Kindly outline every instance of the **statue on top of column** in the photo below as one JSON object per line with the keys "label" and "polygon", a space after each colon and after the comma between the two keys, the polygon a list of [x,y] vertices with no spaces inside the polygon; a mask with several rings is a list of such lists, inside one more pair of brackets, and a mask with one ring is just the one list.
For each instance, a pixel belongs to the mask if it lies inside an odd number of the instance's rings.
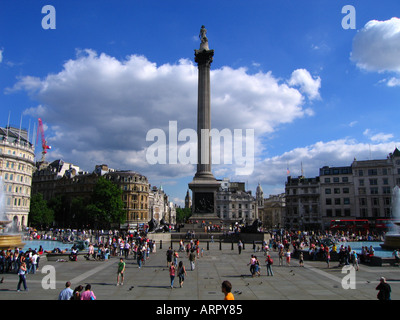
{"label": "statue on top of column", "polygon": [[208,41],[208,39],[206,35],[207,31],[204,25],[202,25],[200,32],[199,37],[201,40],[200,51],[203,50],[209,50]]}

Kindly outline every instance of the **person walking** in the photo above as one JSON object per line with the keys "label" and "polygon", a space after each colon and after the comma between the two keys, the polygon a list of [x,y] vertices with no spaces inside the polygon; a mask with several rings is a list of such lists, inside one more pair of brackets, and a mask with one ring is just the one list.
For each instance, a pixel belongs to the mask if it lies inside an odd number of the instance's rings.
{"label": "person walking", "polygon": [[173,254],[173,261],[176,267],[178,266],[178,261],[179,255],[177,251],[175,250]]}
{"label": "person walking", "polygon": [[174,282],[176,270],[175,264],[172,261],[169,268],[170,282],[171,289],[173,289]]}
{"label": "person walking", "polygon": [[376,290],[380,290],[379,291],[377,295],[378,300],[391,300],[391,288],[389,284],[387,283],[385,278],[381,276],[379,285],[376,288]]}
{"label": "person walking", "polygon": [[124,245],[124,249],[125,259],[128,259],[129,254],[131,246],[130,245],[128,241],[126,241]]}
{"label": "person walking", "polygon": [[289,266],[290,266],[291,254],[288,248],[285,254],[286,258],[286,265]]}
{"label": "person walking", "polygon": [[138,268],[140,269],[142,265],[143,253],[142,248],[139,246],[137,249],[136,257],[137,261]]}
{"label": "person walking", "polygon": [[187,276],[186,271],[185,266],[184,266],[182,261],[179,262],[178,271],[179,282],[181,289],[183,286],[184,281],[186,274]]}
{"label": "person walking", "polygon": [[196,256],[194,252],[194,249],[191,249],[191,251],[189,255],[189,260],[192,272],[195,268],[195,264]]}
{"label": "person walking", "polygon": [[167,261],[167,266],[169,266],[171,264],[172,260],[173,252],[171,248],[170,246],[166,253]]}
{"label": "person walking", "polygon": [[273,259],[269,256],[271,255],[267,255],[266,263],[267,275],[268,276],[273,276],[272,266],[273,262]]}
{"label": "person walking", "polygon": [[279,251],[278,255],[279,257],[279,266],[283,266],[283,259],[284,255],[283,248],[280,248]]}
{"label": "person walking", "polygon": [[20,267],[19,268],[18,272],[19,280],[17,287],[17,292],[21,292],[20,291],[21,284],[23,284],[25,291],[28,291],[26,280],[27,267],[25,262],[22,262]]}
{"label": "person walking", "polygon": [[238,252],[240,255],[243,247],[243,242],[242,244],[241,240],[239,240],[238,245]]}
{"label": "person walking", "polygon": [[118,263],[117,278],[117,286],[119,285],[123,285],[124,278],[125,266],[126,266],[123,258],[120,258],[120,262]]}
{"label": "person walking", "polygon": [[73,290],[70,288],[71,284],[71,282],[67,281],[65,285],[65,289],[62,290],[59,295],[58,300],[70,300],[73,294]]}
{"label": "person walking", "polygon": [[300,267],[304,267],[304,256],[303,252],[300,252],[299,259],[299,265]]}

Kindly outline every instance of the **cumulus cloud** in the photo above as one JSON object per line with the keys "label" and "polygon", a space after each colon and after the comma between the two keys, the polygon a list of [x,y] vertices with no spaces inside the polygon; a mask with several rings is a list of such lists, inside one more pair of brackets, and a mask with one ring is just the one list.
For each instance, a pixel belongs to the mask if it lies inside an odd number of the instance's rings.
{"label": "cumulus cloud", "polygon": [[320,98],[319,90],[321,86],[321,80],[319,76],[314,79],[308,71],[304,69],[298,69],[293,71],[291,77],[287,83],[291,86],[299,86],[301,91],[306,94],[309,98],[311,100]]}
{"label": "cumulus cloud", "polygon": [[394,136],[393,134],[381,133],[383,132],[378,133],[374,133],[369,129],[367,129],[362,133],[367,137],[373,142],[386,142],[393,138]]}
{"label": "cumulus cloud", "polygon": [[[132,169],[158,176],[181,177],[194,174],[194,166],[181,164],[153,167],[146,163],[145,154],[150,144],[146,139],[147,131],[160,127],[168,135],[169,121],[177,121],[178,131],[186,128],[197,129],[197,67],[191,60],[181,59],[177,63],[158,65],[143,56],[132,55],[120,60],[104,53],[98,54],[92,50],[77,51],[77,56],[67,61],[58,73],[52,73],[43,78],[30,75],[20,78],[13,87],[5,91],[10,94],[23,91],[30,95],[32,99],[38,102],[38,106],[25,110],[25,114],[42,118],[49,126],[48,139],[55,154],[88,170],[92,170],[95,164],[106,163],[111,167],[118,169]],[[311,113],[309,108],[305,107],[304,94],[314,97],[318,95],[319,81],[307,76],[307,70],[296,71],[297,80],[291,82],[277,80],[270,72],[249,75],[245,68],[234,69],[229,67],[211,70],[212,127],[219,129],[253,129],[256,137],[256,146],[260,146],[259,140],[263,135],[273,132],[282,124],[292,122]]]}
{"label": "cumulus cloud", "polygon": [[275,194],[284,192],[285,182],[287,179],[287,168],[289,168],[291,177],[296,177],[302,174],[301,169],[307,178],[319,176],[319,168],[326,166],[350,166],[354,159],[360,160],[379,159],[385,159],[387,155],[395,149],[396,145],[400,145],[398,141],[388,141],[372,144],[359,142],[353,139],[346,138],[326,142],[320,141],[314,144],[307,146],[299,147],[276,156],[267,158],[256,164],[254,174],[247,180],[249,184],[255,186],[259,183],[262,185],[266,198],[269,194]]}
{"label": "cumulus cloud", "polygon": [[353,40],[353,48],[351,58],[357,65],[360,68],[369,71],[382,72],[386,71],[400,73],[400,19],[394,17],[389,20],[383,21],[371,20],[357,33]]}

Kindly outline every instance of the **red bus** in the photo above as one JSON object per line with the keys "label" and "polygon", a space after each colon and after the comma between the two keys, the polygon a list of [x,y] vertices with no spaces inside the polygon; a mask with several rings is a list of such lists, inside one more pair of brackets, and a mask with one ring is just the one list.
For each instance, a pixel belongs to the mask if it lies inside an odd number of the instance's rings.
{"label": "red bus", "polygon": [[360,219],[338,219],[336,220],[331,220],[330,226],[330,230],[333,231],[356,232],[361,232],[363,233],[369,231],[370,227],[370,224],[368,220]]}

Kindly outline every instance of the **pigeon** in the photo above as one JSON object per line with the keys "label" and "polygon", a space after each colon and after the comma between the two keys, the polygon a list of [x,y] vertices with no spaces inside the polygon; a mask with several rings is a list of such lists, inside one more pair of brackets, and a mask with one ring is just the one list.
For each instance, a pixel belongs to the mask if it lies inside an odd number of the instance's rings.
{"label": "pigeon", "polygon": [[2,277],[0,281],[0,283],[3,283],[4,281],[4,277]]}
{"label": "pigeon", "polygon": [[129,289],[130,292],[134,287],[135,286],[131,286]]}

